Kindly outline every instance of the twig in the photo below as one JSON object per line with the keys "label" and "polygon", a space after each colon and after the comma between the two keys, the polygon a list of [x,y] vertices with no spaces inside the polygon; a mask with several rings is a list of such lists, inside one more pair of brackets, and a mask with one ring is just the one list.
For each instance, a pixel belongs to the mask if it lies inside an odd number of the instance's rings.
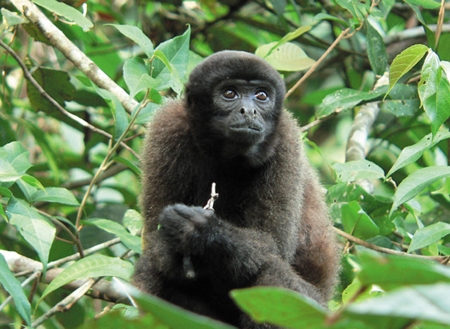
{"label": "twig", "polygon": [[404,256],[412,258],[423,259],[433,260],[437,261],[441,263],[446,263],[449,257],[447,256],[426,256],[413,254],[409,254],[404,252],[398,251],[392,249],[381,247],[371,243],[365,241],[351,235],[335,227],[334,226],[334,230],[340,235],[346,239],[357,244],[376,251],[384,253],[393,255]]}
{"label": "twig", "polygon": [[203,209],[210,210],[214,211],[213,205],[214,207],[214,202],[218,199],[219,195],[220,194],[216,193],[216,183],[212,183],[211,192],[211,197],[208,201],[206,205],[205,205]]}
{"label": "twig", "polygon": [[64,312],[70,309],[78,300],[84,296],[91,287],[95,284],[96,280],[91,278],[90,278],[81,286],[73,292],[68,296],[54,306],[35,321],[32,324],[32,328],[36,328],[48,319],[55,314],[60,312]]}
{"label": "twig", "polygon": [[107,90],[116,96],[125,109],[130,113],[138,106],[138,102],[133,99],[118,85],[107,75],[89,58],[66,37],[33,3],[28,0],[10,0],[19,11],[23,12],[24,16],[40,30],[53,46],[62,52],[64,56],[68,59],[93,82],[99,87]]}
{"label": "twig", "polygon": [[285,98],[285,99],[293,93],[293,91],[299,87],[315,70],[328,55],[337,45],[348,33],[350,30],[350,28],[348,28],[342,32],[338,37],[324,53],[310,68],[290,90],[286,93]]}

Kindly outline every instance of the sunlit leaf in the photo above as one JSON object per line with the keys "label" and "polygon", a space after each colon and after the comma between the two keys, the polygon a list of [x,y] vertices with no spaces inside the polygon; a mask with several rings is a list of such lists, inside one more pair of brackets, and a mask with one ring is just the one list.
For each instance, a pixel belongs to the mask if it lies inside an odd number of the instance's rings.
{"label": "sunlit leaf", "polygon": [[326,320],[326,316],[327,312],[314,301],[296,292],[282,288],[270,287],[255,287],[250,289],[235,290],[230,293],[232,297],[239,307],[249,314],[258,322],[267,322],[281,327],[302,329],[305,328],[313,328],[318,329],[327,327]]}
{"label": "sunlit leaf", "polygon": [[40,190],[32,195],[30,201],[35,202],[47,202],[58,203],[75,206],[79,205],[79,203],[73,194],[68,190],[64,188],[49,187],[44,190]]}
{"label": "sunlit leaf", "polygon": [[436,181],[443,178],[450,176],[450,167],[446,166],[432,166],[417,170],[405,178],[399,185],[394,195],[394,202],[391,211],[391,213],[400,205],[408,201],[413,198],[421,192],[427,187]]}
{"label": "sunlit leaf", "polygon": [[129,281],[133,272],[134,268],[132,264],[126,261],[113,257],[109,257],[99,254],[93,254],[95,255],[88,256],[79,260],[65,269],[49,284],[43,293],[41,299],[53,291],[75,280],[82,279],[109,276],[117,277]]}
{"label": "sunlit leaf", "polygon": [[436,9],[440,7],[441,3],[440,1],[428,0],[405,0],[406,3],[423,7],[423,8],[432,9]]}
{"label": "sunlit leaf", "polygon": [[154,48],[152,43],[150,39],[144,34],[142,30],[135,26],[128,25],[110,24],[113,26],[120,32],[127,37],[132,40],[139,45],[149,59],[153,57]]}
{"label": "sunlit leaf", "polygon": [[36,4],[56,14],[56,15],[64,17],[69,20],[73,22],[79,26],[85,31],[87,31],[93,27],[93,23],[88,19],[80,12],[76,9],[62,2],[54,0],[31,0]]}
{"label": "sunlit leaf", "polygon": [[408,252],[412,252],[412,251],[426,247],[438,241],[444,237],[450,234],[450,224],[442,222],[437,222],[439,223],[432,224],[426,227],[417,230],[414,235],[411,243],[409,247]]}
{"label": "sunlit leaf", "polygon": [[422,58],[429,49],[426,45],[416,44],[403,51],[398,55],[394,59],[392,63],[390,68],[389,83],[389,89],[387,93],[391,92],[390,91],[402,76],[409,72]]}
{"label": "sunlit leaf", "polygon": [[45,269],[47,264],[51,246],[55,238],[56,230],[53,224],[38,213],[36,209],[32,207],[20,200],[12,199],[6,209],[6,213],[11,224],[16,227],[18,231],[37,253]]}
{"label": "sunlit leaf", "polygon": [[333,113],[337,110],[343,110],[350,109],[363,102],[373,100],[382,96],[386,91],[386,89],[382,87],[370,92],[367,92],[344,88],[326,96],[317,110],[316,115],[318,118],[323,117],[329,115]]}
{"label": "sunlit leaf", "polygon": [[448,297],[450,293],[450,284],[439,283],[432,285],[424,285],[407,287],[388,293],[381,297],[374,298],[355,304],[349,305],[344,312],[345,315],[354,316],[363,321],[369,321],[372,323],[378,323],[377,318],[406,318],[413,321],[422,320],[426,320],[436,322],[450,326],[450,300]]}
{"label": "sunlit leaf", "polygon": [[[313,59],[309,58],[303,50],[298,46],[292,43],[285,43],[280,46],[276,47],[273,51],[269,51],[278,43],[276,42],[264,45],[258,48],[255,54],[263,58],[277,70],[282,71],[298,71],[306,69],[312,66],[315,62]],[[264,56],[264,54],[270,53],[270,54]]]}
{"label": "sunlit leaf", "polygon": [[374,163],[367,160],[361,160],[357,161],[351,161],[344,163],[334,163],[333,168],[336,172],[337,180],[343,182],[352,182],[361,179],[366,179],[370,180],[382,178],[384,177],[384,173],[383,169]]}
{"label": "sunlit leaf", "polygon": [[429,149],[434,146],[442,140],[450,138],[450,132],[439,132],[433,137],[431,133],[422,138],[419,142],[413,145],[404,148],[401,152],[396,161],[386,176],[388,177],[392,175],[393,173],[409,164],[413,163],[416,161],[422,156],[423,152]]}

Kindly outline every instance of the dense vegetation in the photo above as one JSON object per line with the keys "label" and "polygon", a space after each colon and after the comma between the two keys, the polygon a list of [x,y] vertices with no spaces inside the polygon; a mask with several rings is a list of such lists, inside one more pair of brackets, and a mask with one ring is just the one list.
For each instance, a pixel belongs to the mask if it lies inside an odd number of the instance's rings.
{"label": "dense vegetation", "polygon": [[[156,2],[110,1],[0,0],[2,22],[0,26],[0,202],[0,327],[82,328],[224,328],[228,326],[185,313],[152,297],[140,295],[127,286],[135,261],[141,251],[139,234],[142,223],[137,202],[139,193],[139,152],[146,125],[157,107],[171,97],[181,97],[188,73],[203,57],[223,49],[247,50],[265,58],[283,74],[289,91],[285,105],[301,122],[309,156],[327,188],[327,202],[343,247],[341,283],[327,311],[294,293],[272,288],[257,288],[232,292],[237,303],[257,319],[289,328],[448,328],[450,324],[450,201],[449,133],[450,101],[450,5],[443,0],[383,0],[368,2],[352,0],[166,1]],[[138,314],[136,304],[145,312]]]}

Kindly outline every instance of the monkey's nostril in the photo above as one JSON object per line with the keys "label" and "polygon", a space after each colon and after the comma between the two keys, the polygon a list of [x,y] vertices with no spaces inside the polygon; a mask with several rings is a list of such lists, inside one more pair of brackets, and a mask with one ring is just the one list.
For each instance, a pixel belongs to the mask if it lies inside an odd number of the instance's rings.
{"label": "monkey's nostril", "polygon": [[258,114],[257,113],[256,109],[254,109],[253,112],[254,115]]}
{"label": "monkey's nostril", "polygon": [[241,108],[240,112],[241,114],[245,114],[245,112],[246,112],[244,108]]}

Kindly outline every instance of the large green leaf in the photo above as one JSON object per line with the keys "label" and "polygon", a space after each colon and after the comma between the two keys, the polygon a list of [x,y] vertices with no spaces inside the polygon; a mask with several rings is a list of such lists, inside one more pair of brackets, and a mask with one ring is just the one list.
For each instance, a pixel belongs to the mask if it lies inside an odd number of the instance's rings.
{"label": "large green leaf", "polygon": [[[277,47],[276,45],[280,42],[274,42],[262,46],[257,49],[255,54],[263,58],[277,70],[282,71],[297,71],[304,70],[312,66],[315,62],[313,59],[309,58],[303,50],[298,46],[292,43],[285,43]],[[276,46],[273,51],[271,49]]]}
{"label": "large green leaf", "polygon": [[78,279],[97,278],[95,277],[111,276],[120,278],[129,281],[133,272],[134,268],[132,264],[126,261],[113,257],[109,257],[95,253],[94,255],[88,256],[79,260],[65,269],[49,284],[43,293],[41,298],[43,298],[50,293],[66,284]]}
{"label": "large green leaf", "polygon": [[365,212],[358,203],[357,201],[352,201],[347,204],[342,205],[341,211],[342,213],[342,223],[346,232],[356,237],[363,239],[367,239],[375,236],[379,234],[380,229],[370,217]]}
{"label": "large green leaf", "polygon": [[423,8],[432,9],[436,9],[440,7],[441,3],[440,1],[428,0],[405,0],[406,3],[423,7]]}
{"label": "large green leaf", "polygon": [[267,322],[281,327],[302,329],[307,328],[313,328],[318,329],[328,327],[326,323],[326,318],[327,312],[315,302],[308,298],[296,292],[282,288],[272,287],[255,287],[250,289],[235,290],[230,293],[232,297],[239,307],[249,314],[252,318],[258,322]]}
{"label": "large green leaf", "polygon": [[412,252],[412,251],[426,247],[432,244],[437,242],[444,237],[450,234],[450,224],[442,222],[439,222],[417,230],[414,234],[412,241],[408,249],[408,252]]}
{"label": "large green leaf", "polygon": [[356,161],[351,161],[344,163],[334,163],[333,168],[336,172],[337,180],[343,182],[351,182],[356,181],[360,179],[365,179],[370,180],[382,178],[384,177],[384,173],[383,169],[374,163],[370,161],[366,160],[360,160]]}
{"label": "large green leaf", "polygon": [[326,96],[322,102],[316,114],[317,118],[323,117],[329,115],[333,113],[337,110],[343,110],[350,109],[363,102],[373,100],[382,96],[386,91],[386,89],[381,87],[373,91],[367,92],[344,88]]}
{"label": "large green leaf", "polygon": [[160,323],[170,328],[177,329],[231,329],[236,328],[229,325],[219,322],[208,317],[202,316],[188,311],[184,309],[152,295],[142,293],[133,288],[131,292],[142,313],[150,314],[159,320]]}
{"label": "large green leaf", "polygon": [[[175,92],[179,93],[181,92],[182,82],[185,78],[189,60],[189,43],[191,30],[189,26],[185,33],[182,35],[161,43],[156,49],[162,53],[167,58],[167,62],[162,56],[154,56],[156,57],[153,62],[152,76],[160,83],[172,88]],[[176,75],[173,70],[172,65],[176,70]]]}
{"label": "large green leaf", "polygon": [[14,199],[12,199],[5,210],[11,224],[16,227],[18,231],[25,239],[36,251],[43,265],[44,271],[46,268],[50,250],[56,234],[56,230],[53,224],[38,213],[36,209],[30,206],[23,201]]}
{"label": "large green leaf", "polygon": [[156,80],[150,76],[147,72],[148,71],[143,60],[139,58],[132,58],[125,61],[123,69],[124,79],[130,91],[130,96],[133,97],[142,90],[151,89],[155,88],[157,85]]}
{"label": "large green leaf", "polygon": [[93,23],[88,19],[80,12],[73,7],[61,2],[54,0],[31,0],[36,4],[56,14],[56,15],[64,17],[69,20],[80,26],[84,31],[87,31],[93,27]]}
{"label": "large green leaf", "polygon": [[33,194],[30,199],[31,202],[45,202],[58,203],[75,206],[79,205],[79,203],[73,194],[68,190],[64,188],[49,187],[44,190],[40,190]]}
{"label": "large green leaf", "polygon": [[127,37],[132,40],[139,45],[149,59],[153,57],[154,48],[151,41],[143,32],[143,31],[135,26],[128,25],[110,24],[113,26],[120,32]]}
{"label": "large green leaf", "polygon": [[367,286],[374,285],[378,285],[384,290],[389,291],[405,285],[430,284],[438,282],[445,282],[450,284],[450,268],[434,261],[414,258],[411,257],[386,255],[364,249],[359,255],[361,270],[358,275],[362,284]]}
{"label": "large green leaf", "polygon": [[394,201],[393,205],[391,209],[391,213],[400,205],[408,201],[413,198],[421,192],[427,187],[431,184],[440,179],[450,176],[450,167],[446,166],[432,166],[417,170],[403,180],[399,185],[394,195]]}
{"label": "large green leaf", "polygon": [[410,71],[423,57],[429,48],[424,45],[417,44],[408,48],[395,57],[392,63],[390,68],[389,83],[389,89],[387,93],[389,93],[400,78]]}
{"label": "large green leaf", "polygon": [[31,307],[27,297],[24,292],[19,281],[16,278],[11,272],[2,254],[0,254],[0,282],[5,290],[11,295],[14,301],[15,307],[19,313],[29,326],[31,326]]}
{"label": "large green leaf", "polygon": [[388,293],[381,297],[374,298],[358,303],[349,305],[343,313],[347,316],[371,323],[378,323],[378,318],[392,318],[409,319],[413,321],[422,320],[426,320],[448,325],[450,325],[450,298],[447,297],[450,295],[450,284],[442,283],[431,285],[422,285],[402,288],[398,290]]}
{"label": "large green leaf", "polygon": [[439,132],[433,137],[431,133],[422,138],[419,142],[413,145],[404,148],[401,152],[396,161],[386,176],[388,177],[392,175],[393,173],[409,164],[413,163],[419,159],[423,154],[423,152],[429,149],[434,146],[442,140],[450,138],[450,132]]}

